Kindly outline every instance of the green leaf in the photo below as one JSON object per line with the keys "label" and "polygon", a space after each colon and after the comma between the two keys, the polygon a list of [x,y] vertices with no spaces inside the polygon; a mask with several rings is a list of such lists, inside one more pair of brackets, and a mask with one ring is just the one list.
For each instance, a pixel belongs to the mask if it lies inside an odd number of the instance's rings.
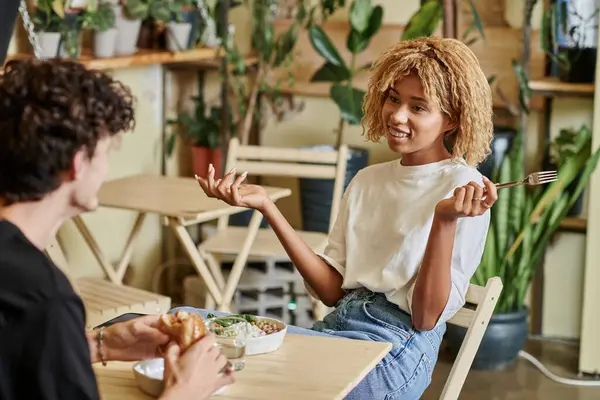
{"label": "green leaf", "polygon": [[441,2],[437,0],[429,0],[419,8],[419,9],[410,19],[401,37],[401,40],[411,40],[420,37],[424,37],[431,36],[438,26],[443,14],[443,8]]}
{"label": "green leaf", "polygon": [[273,62],[273,67],[278,68],[284,61],[291,53],[297,41],[298,37],[298,30],[297,25],[293,24],[285,33],[278,38],[275,48],[275,58]]}
{"label": "green leaf", "polygon": [[517,76],[519,84],[519,97],[520,103],[523,109],[527,113],[529,113],[528,102],[532,94],[532,92],[529,86],[529,81],[527,72],[526,72],[518,61],[513,59],[512,62],[513,68]]}
{"label": "green leaf", "polygon": [[[511,188],[505,190],[499,191],[497,200],[492,209],[493,227],[496,231],[497,253],[503,255],[506,253],[508,242],[508,216],[511,192]],[[506,182],[510,181],[511,173],[511,154],[509,153],[504,159],[501,164],[498,179],[499,182]]]}
{"label": "green leaf", "polygon": [[478,13],[473,0],[470,0],[470,4],[473,18],[474,22],[474,25],[480,33],[481,37],[485,40],[485,34],[482,22],[480,17]]}
{"label": "green leaf", "polygon": [[355,0],[352,4],[350,10],[350,23],[351,27],[360,33],[363,33],[367,29],[369,22],[369,18],[371,14],[372,9],[371,0]]}
{"label": "green leaf", "polygon": [[330,88],[330,96],[338,106],[341,113],[341,117],[351,125],[359,125],[363,116],[362,109],[362,104],[365,92],[347,85],[341,85],[337,83]]}
{"label": "green leaf", "polygon": [[321,27],[316,25],[312,25],[309,30],[309,38],[314,49],[323,57],[332,64],[341,67],[345,67],[345,63],[337,50]]}
{"label": "green leaf", "polygon": [[176,141],[176,133],[172,133],[169,137],[166,144],[165,148],[165,152],[168,158],[169,157],[173,154],[171,153],[173,153]]}
{"label": "green leaf", "polygon": [[357,54],[363,51],[368,47],[369,39],[364,39],[359,32],[352,27],[347,37],[347,48],[352,54]]}
{"label": "green leaf", "polygon": [[371,39],[380,29],[382,25],[383,19],[383,7],[380,5],[378,5],[373,8],[369,18],[367,29],[361,34],[364,39]]}
{"label": "green leaf", "polygon": [[340,82],[346,80],[350,78],[350,71],[345,67],[340,67],[332,64],[327,61],[310,79],[311,82]]}

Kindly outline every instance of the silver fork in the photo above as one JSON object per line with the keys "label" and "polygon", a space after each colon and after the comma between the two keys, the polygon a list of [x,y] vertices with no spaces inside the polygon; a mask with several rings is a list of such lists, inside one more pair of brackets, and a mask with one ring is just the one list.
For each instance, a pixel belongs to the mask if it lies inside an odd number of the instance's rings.
{"label": "silver fork", "polygon": [[496,184],[497,189],[507,188],[524,184],[531,185],[538,185],[550,183],[556,181],[558,177],[557,171],[542,171],[540,172],[535,172],[528,175],[522,180],[518,181]]}

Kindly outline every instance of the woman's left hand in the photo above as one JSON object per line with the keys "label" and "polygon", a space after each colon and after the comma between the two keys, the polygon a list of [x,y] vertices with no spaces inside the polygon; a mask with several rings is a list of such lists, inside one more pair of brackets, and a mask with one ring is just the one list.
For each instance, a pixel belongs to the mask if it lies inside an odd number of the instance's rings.
{"label": "woman's left hand", "polygon": [[135,361],[162,356],[157,349],[167,344],[169,340],[168,336],[155,328],[160,317],[152,315],[148,315],[112,325],[104,329],[104,335],[103,340],[107,359],[115,361]]}
{"label": "woman's left hand", "polygon": [[484,176],[483,178],[485,189],[474,182],[470,182],[466,185],[456,188],[452,197],[443,200],[437,203],[435,210],[435,214],[439,217],[448,220],[454,220],[464,217],[474,217],[482,215],[490,208],[491,208],[498,198],[497,193],[496,185]]}

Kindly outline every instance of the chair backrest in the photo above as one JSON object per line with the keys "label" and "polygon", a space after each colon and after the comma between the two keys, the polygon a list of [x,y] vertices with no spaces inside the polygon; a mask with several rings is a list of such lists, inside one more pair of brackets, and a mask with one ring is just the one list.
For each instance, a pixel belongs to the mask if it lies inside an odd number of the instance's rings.
{"label": "chair backrest", "polygon": [[[234,166],[239,173],[247,171],[248,175],[330,179],[334,179],[334,186],[330,218],[329,231],[336,219],[343,193],[347,167],[348,145],[342,145],[336,150],[319,150],[294,148],[271,147],[251,145],[241,145],[237,138],[231,138],[229,145],[225,170],[230,171]],[[219,221],[218,229],[222,229],[228,224],[228,217],[222,217]]]}
{"label": "chair backrest", "polygon": [[[439,399],[446,400],[457,400],[460,393],[475,356],[494,310],[503,286],[501,279],[498,277],[493,277],[488,280],[485,287],[470,284],[466,297],[466,305],[457,312],[448,322],[452,324],[467,328],[466,334],[448,377],[442,393]],[[477,305],[474,310],[466,307],[468,304]]]}

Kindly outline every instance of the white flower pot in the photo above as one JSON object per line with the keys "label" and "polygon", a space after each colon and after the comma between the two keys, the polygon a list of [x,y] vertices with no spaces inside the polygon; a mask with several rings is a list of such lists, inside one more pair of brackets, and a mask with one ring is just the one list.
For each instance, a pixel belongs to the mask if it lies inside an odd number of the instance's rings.
{"label": "white flower pot", "polygon": [[125,17],[121,6],[115,6],[116,21],[115,26],[118,32],[117,34],[115,51],[116,55],[129,55],[134,54],[137,50],[137,43],[142,20],[132,20]]}
{"label": "white flower pot", "polygon": [[54,58],[58,55],[59,49],[59,45],[61,37],[61,34],[57,32],[37,32],[38,42],[41,48],[42,52],[41,58],[46,59]]}
{"label": "white flower pot", "polygon": [[70,8],[87,9],[89,1],[90,0],[71,0],[70,7]]}
{"label": "white flower pot", "polygon": [[116,51],[117,38],[118,32],[117,28],[111,28],[103,32],[98,32],[98,31],[94,33],[94,40],[93,44],[94,48],[94,53],[95,57],[100,58],[109,58],[114,56]]}
{"label": "white flower pot", "polygon": [[178,22],[172,21],[168,23],[168,30],[166,39],[167,45],[167,49],[172,52],[186,50],[190,35],[192,26],[190,23],[184,22]]}

